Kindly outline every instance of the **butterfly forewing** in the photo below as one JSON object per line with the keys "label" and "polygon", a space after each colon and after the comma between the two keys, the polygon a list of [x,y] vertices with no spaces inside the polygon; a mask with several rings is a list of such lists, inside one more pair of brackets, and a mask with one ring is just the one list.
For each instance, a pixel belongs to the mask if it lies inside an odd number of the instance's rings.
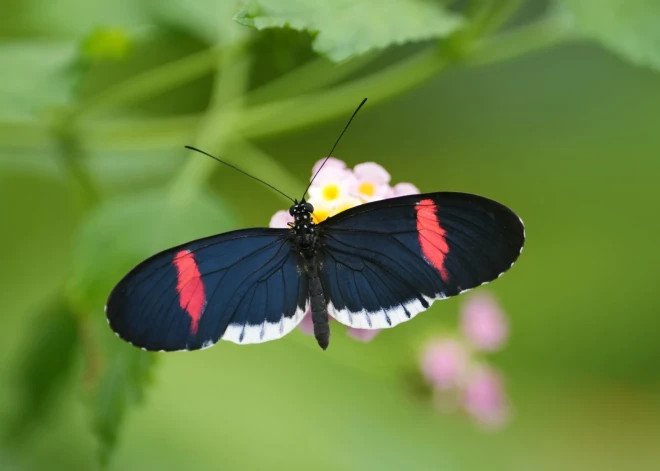
{"label": "butterfly forewing", "polygon": [[459,193],[432,193],[399,197],[355,207],[326,220],[319,225],[320,241],[321,278],[330,314],[342,323],[359,328],[388,328],[408,320],[427,308],[433,301],[450,297],[495,279],[511,267],[521,252],[525,236],[522,221],[508,208],[494,201],[474,195]]}
{"label": "butterfly forewing", "polygon": [[247,229],[202,239],[164,251],[144,261],[123,278],[111,293],[105,310],[110,326],[121,338],[147,350],[192,350],[207,347],[222,339],[238,343],[258,343],[279,338],[289,332],[303,319],[307,304],[307,278],[303,275],[298,254],[293,248],[288,229]]}

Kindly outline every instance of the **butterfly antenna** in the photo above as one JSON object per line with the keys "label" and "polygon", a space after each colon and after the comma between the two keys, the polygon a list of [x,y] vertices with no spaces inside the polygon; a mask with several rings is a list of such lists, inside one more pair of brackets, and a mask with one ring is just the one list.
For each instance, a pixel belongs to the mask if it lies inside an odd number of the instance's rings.
{"label": "butterfly antenna", "polygon": [[296,201],[278,189],[264,181],[238,168],[233,165],[226,162],[206,152],[192,146],[183,146],[188,149],[193,151],[198,152],[226,165],[251,178],[262,183],[272,189],[279,193],[290,200],[291,200],[295,205]]}
{"label": "butterfly antenna", "polygon": [[352,121],[360,109],[365,103],[368,100],[365,97],[353,113],[351,117],[341,133],[332,147],[332,148],[325,159],[322,164],[313,176],[308,186],[303,194],[303,200],[314,180],[330,157],[344,134],[350,125]]}

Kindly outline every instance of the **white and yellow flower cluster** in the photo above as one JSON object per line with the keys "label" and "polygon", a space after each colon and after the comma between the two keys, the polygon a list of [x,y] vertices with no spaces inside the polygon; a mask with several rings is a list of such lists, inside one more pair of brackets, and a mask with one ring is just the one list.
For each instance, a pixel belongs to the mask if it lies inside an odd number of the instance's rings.
{"label": "white and yellow flower cluster", "polygon": [[[338,213],[361,204],[393,197],[419,193],[418,189],[410,183],[400,183],[394,186],[390,186],[391,176],[381,165],[371,162],[358,164],[351,171],[344,162],[338,159],[330,157],[314,180],[309,190],[309,201],[314,207],[313,219],[317,224]],[[276,212],[271,220],[270,227],[280,227],[285,228],[293,219],[286,210]],[[314,166],[312,170],[313,177],[326,159],[321,159]]]}

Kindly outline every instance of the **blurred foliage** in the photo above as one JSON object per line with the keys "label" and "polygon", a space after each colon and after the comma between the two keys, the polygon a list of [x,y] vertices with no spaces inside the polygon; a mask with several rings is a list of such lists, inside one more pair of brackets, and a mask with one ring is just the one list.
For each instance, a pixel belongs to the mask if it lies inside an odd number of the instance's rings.
{"label": "blurred foliage", "polygon": [[126,345],[116,345],[117,349],[111,357],[108,364],[104,366],[104,372],[102,377],[99,381],[93,396],[90,400],[93,420],[93,429],[100,441],[100,460],[103,465],[107,465],[111,453],[116,445],[119,429],[128,407],[143,401],[144,397],[144,390],[151,377],[151,370],[154,363],[154,355]]}
{"label": "blurred foliage", "polygon": [[126,58],[130,51],[131,42],[128,36],[124,30],[119,28],[98,28],[90,34],[82,44],[82,50],[83,56],[91,60],[113,60],[118,61]]}
{"label": "blurred foliage", "polygon": [[577,29],[585,37],[595,39],[611,50],[640,65],[652,67],[660,70],[660,49],[657,45],[660,41],[660,30],[657,26],[660,22],[660,3],[653,0],[608,0],[604,1],[590,0],[561,0],[573,18]]}
{"label": "blurred foliage", "polygon": [[342,61],[367,52],[392,45],[445,37],[458,30],[462,25],[462,18],[457,14],[445,10],[441,4],[415,0],[362,1],[340,0],[329,2],[318,0],[303,2],[292,0],[252,0],[234,17],[239,23],[259,29],[286,27],[313,32],[315,37],[313,44],[315,50],[335,61]]}
{"label": "blurred foliage", "polygon": [[79,335],[74,315],[63,300],[56,300],[47,305],[38,316],[35,324],[38,325],[37,336],[25,339],[19,363],[15,368],[18,375],[15,381],[22,403],[16,407],[14,418],[9,423],[7,440],[12,441],[20,440],[47,415],[52,404],[61,392],[63,383],[70,378],[79,348]]}
{"label": "blurred foliage", "polygon": [[[609,469],[657,467],[660,419],[655,268],[660,261],[653,215],[657,205],[659,76],[618,63],[584,44],[595,43],[637,66],[659,68],[660,9],[653,0],[522,0],[299,2],[288,0],[200,1],[5,0],[0,26],[0,208],[3,222],[2,325],[0,375],[1,430],[0,467],[93,469],[101,456],[119,469],[212,468],[325,469],[483,469]],[[325,354],[296,332],[281,341],[252,348],[223,345],[202,354],[162,357],[162,368],[153,368],[155,357],[118,341],[107,326],[102,309],[109,290],[134,263],[169,245],[246,225],[265,225],[270,215],[287,204],[202,156],[181,157],[184,143],[201,147],[291,193],[299,191],[313,163],[336,136],[336,128],[365,95],[370,99],[357,126],[342,143],[341,157],[350,162],[381,160],[400,180],[413,181],[424,190],[480,191],[510,204],[526,218],[530,242],[518,267],[495,288],[512,316],[512,347],[494,360],[509,377],[516,416],[510,429],[498,435],[482,435],[460,421],[438,418],[410,392],[419,389],[407,379],[420,340],[452,320],[453,300],[363,346],[339,337]],[[152,377],[159,379],[143,409],[135,409]],[[383,104],[406,93],[406,99]]]}

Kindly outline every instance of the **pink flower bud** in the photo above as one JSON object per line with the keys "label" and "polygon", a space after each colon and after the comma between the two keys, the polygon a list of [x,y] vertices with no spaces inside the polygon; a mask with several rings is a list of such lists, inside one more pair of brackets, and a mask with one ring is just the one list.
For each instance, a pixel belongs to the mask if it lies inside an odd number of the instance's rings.
{"label": "pink flower bud", "polygon": [[419,194],[420,192],[416,186],[411,183],[407,183],[399,183],[392,188],[394,197],[399,196],[403,196],[415,194]]}
{"label": "pink flower bud", "polygon": [[463,405],[466,411],[471,415],[482,425],[490,429],[500,428],[505,424],[509,416],[509,409],[501,378],[499,374],[486,366],[481,366],[468,375],[463,398]]}
{"label": "pink flower bud", "polygon": [[314,329],[311,311],[309,309],[298,326],[303,333],[307,335],[314,335]]}
{"label": "pink flower bud", "polygon": [[347,334],[351,337],[359,341],[367,343],[371,341],[380,331],[380,329],[360,329],[349,327],[347,330]]}
{"label": "pink flower bud", "polygon": [[469,361],[468,354],[462,344],[456,340],[449,338],[444,339],[434,340],[428,344],[422,354],[420,366],[423,375],[430,385],[441,390],[447,390],[456,387],[460,382],[465,372]]}
{"label": "pink flower bud", "polygon": [[508,336],[508,323],[506,317],[494,297],[486,293],[471,295],[463,305],[461,312],[461,327],[466,337],[475,348],[485,351],[494,351],[500,349],[505,342]]}
{"label": "pink flower bud", "polygon": [[287,228],[289,222],[293,222],[294,220],[287,210],[280,210],[275,213],[270,220],[269,227],[274,228]]}

